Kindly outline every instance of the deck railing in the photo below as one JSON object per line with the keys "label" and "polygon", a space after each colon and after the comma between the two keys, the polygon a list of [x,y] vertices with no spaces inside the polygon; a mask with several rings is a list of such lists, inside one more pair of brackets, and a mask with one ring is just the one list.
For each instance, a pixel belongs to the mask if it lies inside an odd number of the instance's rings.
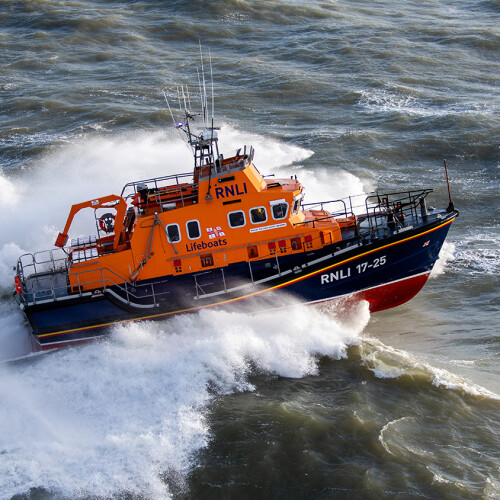
{"label": "deck railing", "polygon": [[302,208],[312,212],[314,209],[323,211],[328,209],[329,215],[322,215],[294,225],[298,226],[302,225],[315,227],[317,223],[328,219],[342,217],[346,218],[356,216],[358,224],[358,234],[362,235],[364,229],[366,234],[373,233],[380,228],[401,229],[404,225],[404,220],[412,218],[416,222],[419,218],[423,220],[426,215],[425,197],[434,190],[430,189],[423,189],[411,191],[402,191],[391,193],[383,193],[375,192],[368,195],[349,196],[348,198],[313,203],[303,204]]}
{"label": "deck railing", "polygon": [[48,250],[32,253],[24,254],[19,257],[17,264],[17,274],[22,281],[33,274],[53,273],[68,270],[68,255],[62,248],[56,248]]}

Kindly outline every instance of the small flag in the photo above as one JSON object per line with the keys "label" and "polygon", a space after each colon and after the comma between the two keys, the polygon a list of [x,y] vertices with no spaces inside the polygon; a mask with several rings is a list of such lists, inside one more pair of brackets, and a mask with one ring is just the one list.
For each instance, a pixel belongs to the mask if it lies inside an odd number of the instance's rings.
{"label": "small flag", "polygon": [[211,228],[206,228],[207,234],[208,232],[209,239],[213,239],[217,237],[221,237],[226,235],[225,234],[222,230],[221,227],[217,227],[213,228],[209,227]]}
{"label": "small flag", "polygon": [[423,247],[427,247],[430,243],[430,240],[429,240],[425,242],[423,246]]}

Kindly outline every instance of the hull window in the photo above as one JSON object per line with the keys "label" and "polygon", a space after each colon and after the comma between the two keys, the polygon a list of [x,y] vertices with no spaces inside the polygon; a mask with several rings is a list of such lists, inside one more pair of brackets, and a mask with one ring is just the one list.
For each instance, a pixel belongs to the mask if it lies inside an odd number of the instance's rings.
{"label": "hull window", "polygon": [[272,215],[275,220],[278,220],[286,218],[288,210],[288,204],[285,202],[281,202],[272,205]]}

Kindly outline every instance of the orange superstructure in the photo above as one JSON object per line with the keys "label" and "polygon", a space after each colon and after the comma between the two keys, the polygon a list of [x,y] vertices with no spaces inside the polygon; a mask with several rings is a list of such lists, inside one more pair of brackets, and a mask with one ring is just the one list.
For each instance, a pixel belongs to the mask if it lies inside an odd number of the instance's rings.
{"label": "orange superstructure", "polygon": [[[300,206],[303,188],[296,179],[264,179],[253,164],[253,148],[249,152],[196,167],[191,183],[179,182],[168,184],[172,177],[136,182],[126,186],[131,192],[126,197],[113,195],[78,204],[73,206],[64,230],[57,239],[56,246],[64,246],[73,217],[81,209],[91,207],[96,209],[98,236],[85,244],[78,239],[73,241],[70,251],[69,281],[72,289],[89,290],[101,288],[103,279],[118,284],[128,281],[145,280],[224,267],[236,262],[266,259],[277,253],[284,254],[319,248],[341,240],[339,223],[326,211],[303,211]],[[97,209],[107,209],[106,218],[115,222],[106,227],[98,214]]]}

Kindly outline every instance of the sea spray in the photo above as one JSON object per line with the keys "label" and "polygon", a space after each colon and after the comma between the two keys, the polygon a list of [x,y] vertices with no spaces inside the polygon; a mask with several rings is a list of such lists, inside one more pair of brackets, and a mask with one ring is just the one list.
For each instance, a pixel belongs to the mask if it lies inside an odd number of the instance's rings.
{"label": "sea spray", "polygon": [[446,270],[449,264],[455,260],[454,251],[455,253],[455,244],[451,243],[445,241],[440,251],[438,259],[435,263],[429,278],[436,278],[443,274]]}
{"label": "sea spray", "polygon": [[358,335],[369,317],[367,305],[363,303],[355,310],[357,328],[345,326],[310,308],[295,304],[289,310],[257,315],[211,311],[175,317],[167,321],[135,323],[116,326],[110,337],[82,346],[63,349],[24,361],[1,365],[0,389],[2,433],[0,437],[0,490],[8,496],[37,487],[66,496],[83,495],[107,496],[127,493],[145,495],[149,498],[168,498],[170,494],[162,479],[164,475],[183,475],[189,470],[193,453],[207,445],[211,433],[204,415],[213,398],[237,392],[254,390],[248,376],[254,371],[285,377],[300,377],[317,374],[317,355],[338,359],[346,356],[346,346],[357,342]]}

